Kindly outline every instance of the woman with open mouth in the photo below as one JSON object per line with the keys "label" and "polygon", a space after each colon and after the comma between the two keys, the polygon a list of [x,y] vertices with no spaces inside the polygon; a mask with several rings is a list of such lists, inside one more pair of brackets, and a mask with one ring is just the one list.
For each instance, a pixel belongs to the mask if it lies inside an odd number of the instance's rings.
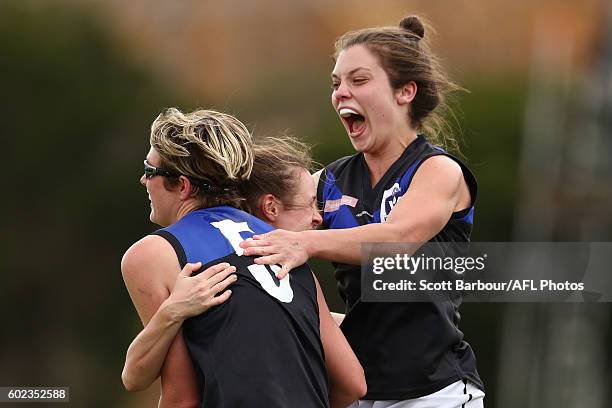
{"label": "woman with open mouth", "polygon": [[[346,33],[336,41],[335,64],[332,74],[332,102],[357,153],[335,161],[318,174],[318,197],[323,213],[323,230],[296,232],[276,230],[242,243],[246,255],[262,256],[255,263],[281,265],[280,278],[312,256],[333,261],[340,293],[346,304],[346,314],[337,316],[343,331],[365,370],[368,391],[364,399],[350,406],[364,408],[483,407],[484,386],[477,372],[475,355],[458,327],[461,295],[454,293],[441,300],[413,303],[361,301],[361,244],[375,242],[409,243],[414,253],[423,243],[468,243],[471,235],[477,187],[475,178],[466,166],[442,148],[453,149],[457,145],[445,126],[439,112],[445,108],[445,95],[460,88],[447,79],[425,41],[425,27],[417,16],[403,18],[398,27],[378,27]],[[464,245],[451,245],[449,256],[461,256]]]}

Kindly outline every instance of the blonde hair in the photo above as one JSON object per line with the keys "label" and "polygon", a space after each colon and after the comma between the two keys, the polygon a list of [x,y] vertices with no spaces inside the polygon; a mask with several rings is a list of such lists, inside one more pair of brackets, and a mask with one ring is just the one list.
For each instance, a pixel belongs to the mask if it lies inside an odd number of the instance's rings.
{"label": "blonde hair", "polygon": [[[249,179],[253,166],[253,156],[252,137],[245,125],[233,116],[212,110],[199,110],[189,113],[184,113],[175,108],[169,108],[155,119],[151,127],[150,143],[160,156],[162,168],[174,171],[191,179],[194,183],[194,195],[200,199],[202,207],[221,205],[231,205],[238,208],[242,207],[242,200],[238,192],[238,185]],[[164,177],[166,187],[173,187],[178,183],[178,179]]]}

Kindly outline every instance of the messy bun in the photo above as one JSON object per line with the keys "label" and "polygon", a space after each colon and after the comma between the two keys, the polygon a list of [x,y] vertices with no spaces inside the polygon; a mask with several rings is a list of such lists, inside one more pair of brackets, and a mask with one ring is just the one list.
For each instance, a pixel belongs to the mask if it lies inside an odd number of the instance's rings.
{"label": "messy bun", "polygon": [[425,28],[423,24],[417,16],[410,16],[403,18],[400,22],[398,26],[412,33],[423,40],[425,32]]}

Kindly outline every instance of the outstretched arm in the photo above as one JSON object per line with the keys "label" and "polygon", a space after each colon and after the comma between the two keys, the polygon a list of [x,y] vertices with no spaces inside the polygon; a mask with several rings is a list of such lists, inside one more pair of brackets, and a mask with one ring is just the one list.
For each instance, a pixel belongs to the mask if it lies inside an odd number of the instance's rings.
{"label": "outstretched arm", "polygon": [[[198,315],[228,299],[231,294],[231,290],[223,291],[236,280],[236,275],[230,275],[236,269],[225,262],[211,267],[194,277],[190,275],[201,268],[201,263],[186,265],[177,277],[171,294],[160,306],[145,327],[134,340],[128,349],[122,377],[124,385],[128,391],[137,391],[146,389],[159,375],[168,351],[184,320],[192,316]],[[224,292],[220,296],[216,296],[219,292]]]}
{"label": "outstretched arm", "polygon": [[454,211],[469,207],[471,199],[460,166],[450,158],[443,156],[435,156],[426,160],[416,172],[409,190],[394,207],[385,223],[376,223],[352,228],[328,230],[314,230],[298,232],[275,230],[242,242],[241,247],[245,248],[245,255],[262,256],[254,261],[259,264],[279,264],[283,267],[277,276],[283,278],[289,270],[304,263],[309,257],[316,257],[332,261],[358,265],[361,261],[361,242],[390,242],[413,243],[415,251],[423,243],[428,241],[440,231],[448,221]]}
{"label": "outstretched arm", "polygon": [[326,366],[330,382],[330,404],[332,408],[345,408],[353,402],[366,395],[367,387],[363,368],[331,314],[317,279],[314,276],[317,292],[317,299],[319,308],[320,330],[321,339],[325,354]]}

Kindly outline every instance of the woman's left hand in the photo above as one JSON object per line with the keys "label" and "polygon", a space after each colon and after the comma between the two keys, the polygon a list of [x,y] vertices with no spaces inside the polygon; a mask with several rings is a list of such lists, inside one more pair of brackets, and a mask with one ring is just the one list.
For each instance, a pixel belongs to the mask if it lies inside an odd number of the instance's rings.
{"label": "woman's left hand", "polygon": [[284,278],[290,270],[305,263],[308,259],[309,255],[303,238],[302,233],[283,230],[276,230],[260,235],[254,235],[252,239],[246,240],[240,243],[240,247],[244,249],[244,255],[251,256],[260,256],[254,260],[256,264],[265,264],[269,265],[274,264],[281,265],[281,269],[277,274],[278,279]]}

